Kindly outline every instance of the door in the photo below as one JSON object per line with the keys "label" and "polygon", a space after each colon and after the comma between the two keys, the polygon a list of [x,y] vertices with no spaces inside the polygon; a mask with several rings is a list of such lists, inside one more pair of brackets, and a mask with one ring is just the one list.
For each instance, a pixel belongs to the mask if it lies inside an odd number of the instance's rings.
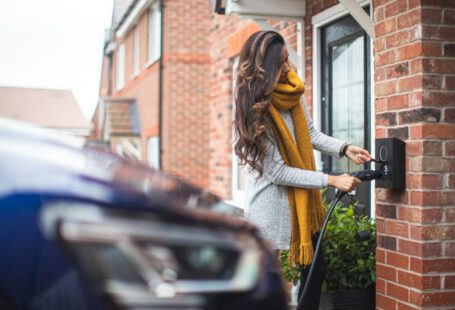
{"label": "door", "polygon": [[[351,144],[370,149],[370,72],[370,44],[368,35],[350,15],[321,28],[321,102],[321,128],[323,132],[329,135],[346,141]],[[346,158],[339,159],[323,155],[322,159],[323,169],[325,173],[336,174],[347,173],[370,168],[370,163],[363,166],[355,165]],[[364,213],[370,214],[370,185],[368,181],[360,185],[353,194],[353,198],[359,202],[360,208],[364,207]],[[334,190],[329,190],[329,198],[333,198]]]}

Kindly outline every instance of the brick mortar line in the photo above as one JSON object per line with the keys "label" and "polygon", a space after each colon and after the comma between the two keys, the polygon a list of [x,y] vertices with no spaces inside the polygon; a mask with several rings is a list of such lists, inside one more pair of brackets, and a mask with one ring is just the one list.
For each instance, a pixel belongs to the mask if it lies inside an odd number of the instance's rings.
{"label": "brick mortar line", "polygon": [[[428,240],[422,240],[426,242],[422,242],[422,244],[426,244],[440,242],[442,241],[435,241],[431,242]],[[396,237],[398,236],[392,235],[391,235],[385,232],[383,233],[378,232],[376,233],[382,235],[387,236],[391,236]],[[402,223],[403,220],[395,219],[389,219],[391,220],[395,220],[401,223]],[[406,221],[404,222],[408,223],[415,224],[420,222],[412,222]],[[385,220],[388,219],[390,218],[388,218],[381,218]],[[413,226],[417,226],[419,225],[415,225]],[[455,241],[454,239],[453,241]]]}
{"label": "brick mortar line", "polygon": [[[426,125],[451,125],[455,126],[455,123],[442,121],[436,122],[417,121],[413,123],[398,123],[395,125],[376,125],[375,129],[376,128],[384,129],[383,128],[395,129],[399,127],[405,127],[403,126],[412,127]],[[401,112],[407,112],[411,110],[390,110],[394,112],[398,111]],[[440,138],[440,140],[454,140],[452,139]],[[408,140],[415,141],[410,138],[406,139]],[[439,108],[443,111],[444,111],[444,108]],[[391,112],[383,112],[386,113],[393,113]],[[382,111],[381,113],[377,113],[379,114],[383,114]]]}
{"label": "brick mortar line", "polygon": [[[414,13],[414,11],[422,11],[422,9],[436,9],[441,12],[441,19],[443,16],[445,11],[450,11],[450,10],[454,11],[453,9],[445,7],[441,8],[441,6],[428,6],[424,5],[426,6],[417,6],[411,9],[407,9],[403,12],[402,12],[397,15],[396,14],[392,16],[386,17],[384,11],[384,19],[380,21],[378,21],[374,20],[375,23],[381,23],[386,21],[387,20],[394,18],[398,19],[399,18],[407,15],[411,13]],[[422,14],[419,15],[420,19],[420,23],[419,24],[415,24],[411,26],[422,25],[440,25],[453,27],[453,26],[445,24],[436,24],[422,23],[422,17],[421,19]],[[383,6],[382,5],[378,7],[375,7],[375,10],[380,8]],[[402,29],[406,29],[411,27],[407,27],[405,28],[400,28]],[[385,10],[385,5],[384,8]]]}
{"label": "brick mortar line", "polygon": [[[446,93],[455,94],[455,90],[451,90],[447,89],[449,90],[433,89],[426,89],[426,91],[430,91],[434,93],[444,93],[444,94]],[[444,106],[447,107],[453,107],[451,108],[455,107],[452,105],[450,106]]]}
{"label": "brick mortar line", "polygon": [[[388,110],[382,111],[375,113],[376,115],[381,114],[389,113],[402,112],[407,112],[412,111],[418,109],[432,108],[433,109],[445,109],[449,108],[450,109],[452,107],[437,107],[429,106],[431,107],[421,106],[416,106],[414,107],[409,107],[397,110]],[[377,125],[377,127],[382,127],[386,126],[387,127],[392,127],[396,125]],[[431,122],[435,124],[439,123],[441,122]],[[412,123],[407,123],[410,124],[414,124]]]}
{"label": "brick mortar line", "polygon": [[[429,138],[421,138],[419,139],[413,139],[408,141],[411,142],[447,142],[445,143],[455,142],[455,138],[453,139],[447,139]],[[433,157],[437,155],[416,155],[411,157],[420,156],[426,156]],[[437,156],[440,157],[442,156]],[[449,156],[452,157],[454,156]]]}
{"label": "brick mortar line", "polygon": [[[384,219],[393,220],[400,223],[420,223],[418,222],[410,222],[406,220],[396,219],[388,218],[380,217]],[[428,223],[430,224],[414,225],[415,226],[431,225],[433,226],[438,223]],[[455,223],[452,225],[455,226]],[[425,241],[427,241],[426,239]],[[455,239],[454,240],[455,242]]]}
{"label": "brick mortar line", "polygon": [[[428,289],[422,290],[423,291],[421,292],[428,293],[455,293],[455,289],[446,289],[442,288],[440,289]],[[421,290],[420,290],[413,288],[409,288],[409,290],[412,290],[417,292],[421,291]]]}
{"label": "brick mortar line", "polygon": [[[455,73],[440,73],[420,71],[412,74],[402,75],[398,77],[388,78],[381,80],[377,80],[374,82],[379,83],[390,81],[394,81],[402,79],[408,77],[420,76],[424,76],[429,77],[427,76],[455,77]],[[402,64],[402,62],[408,62],[409,64],[409,60],[405,60],[401,62],[396,62],[392,64],[386,65],[379,67],[376,68],[379,69],[383,69],[385,70],[394,67],[394,66]],[[426,59],[422,57],[419,56],[419,59],[426,60],[432,60],[435,58],[430,58]],[[455,90],[447,89],[448,92],[455,92]],[[453,58],[449,58],[455,62],[455,59],[452,57]],[[445,60],[447,59],[443,59],[441,60]],[[436,89],[434,90],[438,90],[440,89]]]}
{"label": "brick mortar line", "polygon": [[[377,231],[377,235],[392,237],[398,240],[399,239],[406,241],[410,241],[417,244],[422,245],[433,244],[443,242],[443,241],[448,242],[454,241],[455,243],[455,239],[437,240],[417,240],[404,237],[385,233],[378,233]],[[455,255],[453,258],[455,259]]]}
{"label": "brick mortar line", "polygon": [[[442,173],[436,172],[408,172],[409,174],[416,175],[422,174],[429,175],[439,175]],[[442,156],[430,155],[432,156],[424,155],[414,155],[416,156],[411,156],[414,157],[422,156],[431,157],[436,157],[440,158]],[[455,175],[455,172],[454,173]]]}
{"label": "brick mortar line", "polygon": [[[450,55],[440,55],[430,56],[422,55],[418,55],[414,58],[410,58],[406,59],[397,60],[396,59],[394,63],[381,65],[376,67],[376,68],[380,69],[384,68],[388,66],[392,66],[397,63],[410,62],[412,61],[423,60],[454,60],[454,57]],[[374,53],[379,55],[377,56],[381,56],[384,54],[402,47],[405,47],[412,44],[410,42],[404,45],[394,47],[389,49],[376,52]],[[453,76],[453,73],[446,73],[448,74],[452,74]]]}
{"label": "brick mortar line", "polygon": [[[399,302],[406,305],[410,306],[416,310],[420,309],[422,308],[418,308],[420,307],[413,304],[409,304],[408,302],[397,299],[397,298],[386,295],[379,293],[375,293],[378,295],[380,295],[386,297],[395,301],[395,302]],[[376,306],[378,308],[376,309],[389,310],[393,310],[395,309],[390,309],[380,308]],[[443,308],[437,308],[438,310]],[[396,306],[398,306],[397,304]]]}
{"label": "brick mortar line", "polygon": [[[381,295],[388,298],[416,309],[415,310],[423,309],[422,308],[422,306],[417,306],[414,304],[408,303],[410,302],[403,301],[394,297],[390,297],[386,295],[379,293],[376,294]],[[430,310],[452,310],[455,308],[452,306],[425,306],[424,310],[425,309]],[[385,309],[387,310],[393,310],[391,309]],[[385,308],[378,308],[380,309],[384,309]],[[412,290],[415,291],[417,290]]]}
{"label": "brick mortar line", "polygon": [[[381,248],[382,251],[384,251],[384,257],[386,257],[385,255],[389,253],[395,253],[403,256],[416,258],[413,256],[408,254],[404,254],[396,251],[388,250],[390,249]],[[412,273],[418,274],[420,275],[421,273],[416,272],[409,269],[403,269],[400,267],[392,266],[392,267],[411,272]],[[451,272],[446,272],[440,274],[449,275],[454,275],[455,277],[455,271]],[[437,258],[446,259],[455,258],[455,256],[443,257],[442,258],[438,256]],[[417,257],[423,259],[434,260],[434,258],[425,258]],[[386,266],[387,263],[378,263]],[[408,264],[410,268],[410,260]]]}
{"label": "brick mortar line", "polygon": [[[416,206],[412,206],[410,207],[422,210],[435,209],[441,208],[441,206],[428,207]],[[391,205],[390,203],[386,205]],[[406,206],[408,206],[407,204]]]}
{"label": "brick mortar line", "polygon": [[[422,76],[421,72],[417,72],[417,73],[407,75],[403,75],[399,77],[392,78],[376,81],[374,82],[376,83],[380,83],[392,81],[397,81],[401,79],[404,79],[408,77],[411,78],[411,77]],[[387,69],[387,68],[395,66],[395,64],[385,67],[378,68],[381,69]]]}
{"label": "brick mortar line", "polygon": [[[380,265],[386,267],[392,268],[398,271],[404,271],[407,273],[418,276],[423,278],[426,277],[438,277],[455,276],[455,273],[451,272],[435,273],[434,272],[430,273],[421,273],[408,269],[403,269],[403,268],[391,265],[389,263],[385,263],[377,262],[376,265]],[[392,282],[391,280],[380,278],[382,280],[386,282],[392,283],[396,283],[397,282]],[[427,290],[431,290],[429,289],[424,289]],[[439,290],[443,290],[445,289],[441,289]],[[415,289],[417,288],[412,288]]]}
{"label": "brick mortar line", "polygon": [[[433,5],[429,4],[423,4],[425,5],[420,4],[416,6],[412,9],[417,8],[439,8],[440,10],[440,6]],[[393,0],[389,0],[391,1],[382,4],[378,6],[375,6],[375,10],[376,9],[387,6],[388,4],[392,3]],[[451,10],[451,8],[444,8],[447,9]]]}
{"label": "brick mortar line", "polygon": [[[389,267],[399,271],[404,271],[407,273],[418,276],[423,277],[421,278],[428,277],[438,277],[455,276],[455,272],[431,273],[421,273],[408,269],[404,269],[400,267],[394,266],[387,263],[381,263],[379,262],[375,264],[379,265]],[[386,282],[390,282],[393,283],[395,282],[391,282],[391,280],[380,278],[382,280]]]}
{"label": "brick mortar line", "polygon": [[[381,53],[388,52],[392,50],[410,45],[420,41],[420,42],[425,43],[440,43],[441,45],[448,44],[453,44],[453,41],[442,40],[438,39],[428,38],[416,38],[409,41],[407,41],[403,44],[391,47],[386,47],[386,41],[383,49],[382,50],[377,52],[377,53]],[[382,39],[386,40],[387,38],[405,31],[401,30],[391,32],[376,39],[374,40]],[[446,57],[450,58],[450,57],[443,55],[438,55],[436,56],[425,56],[428,57]],[[407,28],[405,29],[410,29],[411,27]],[[405,30],[408,31],[412,31],[410,30]],[[454,28],[452,29],[455,29],[455,25]]]}
{"label": "brick mortar line", "polygon": [[[401,123],[397,125],[402,125],[396,127],[406,127],[406,126],[410,127],[414,127],[424,125],[451,125],[455,126],[455,123],[451,122],[442,121],[436,122],[431,122],[421,121],[417,121],[419,122],[411,123]],[[445,140],[445,138],[441,138],[441,140]],[[440,108],[443,109],[442,111],[444,111],[444,109],[445,108]]]}
{"label": "brick mortar line", "polygon": [[[412,205],[401,203],[395,203],[392,205],[395,205],[399,207],[413,207],[411,208],[421,207],[421,205]],[[440,208],[444,208],[448,207],[451,208],[455,206],[453,205],[445,205],[441,206],[430,206],[424,207],[429,209]],[[439,190],[436,192],[441,192],[445,190]],[[388,203],[389,205],[391,204],[389,203]]]}

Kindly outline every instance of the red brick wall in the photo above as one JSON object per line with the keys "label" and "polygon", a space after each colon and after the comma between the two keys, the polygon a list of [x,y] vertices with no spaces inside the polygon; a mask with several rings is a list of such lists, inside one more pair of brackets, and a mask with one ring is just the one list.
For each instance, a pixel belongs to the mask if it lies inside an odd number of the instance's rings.
{"label": "red brick wall", "polygon": [[125,79],[126,81],[130,80],[133,76],[133,57],[134,59],[133,46],[134,31],[132,28],[126,35],[123,42],[124,42],[125,46]]}
{"label": "red brick wall", "polygon": [[212,81],[209,72],[210,59],[208,55],[210,20],[210,7],[206,0],[186,1],[182,0],[165,1],[164,18],[164,52],[163,59],[164,63],[163,108],[162,158],[163,170],[180,176],[200,186],[208,186],[209,163],[209,108],[208,101],[209,91]]}
{"label": "red brick wall", "polygon": [[214,16],[212,20],[210,36],[210,40],[212,43],[210,47],[210,56],[212,61],[212,65],[210,69],[210,76],[212,81],[210,88],[209,106],[210,120],[210,149],[209,167],[210,171],[209,178],[209,186],[211,190],[226,198],[231,198],[231,171],[232,159],[231,155],[232,125],[232,59],[227,55],[237,53],[229,49],[229,37],[248,25],[249,22],[236,17],[218,16]]}
{"label": "red brick wall", "polygon": [[139,17],[137,24],[139,31],[139,75],[133,75],[133,54],[134,28],[130,29],[123,38],[117,40],[117,45],[125,44],[125,85],[121,90],[116,90],[117,52],[114,53],[113,62],[113,70],[112,74],[113,80],[113,98],[135,98],[138,106],[140,123],[142,148],[141,147],[142,159],[145,163],[147,159],[147,141],[149,137],[158,136],[158,94],[159,72],[159,61],[152,64],[148,64],[148,10]]}
{"label": "red brick wall", "polygon": [[377,190],[377,216],[378,238],[377,261],[377,309],[455,309],[455,224],[455,192],[454,188],[455,162],[454,152],[455,138],[455,94],[453,86],[455,70],[454,48],[455,44],[455,10],[453,1],[432,1],[408,0],[393,1],[375,0],[374,5],[375,28],[377,37],[374,46],[375,57],[376,137],[397,137],[406,141],[406,190],[399,192],[383,189]]}
{"label": "red brick wall", "polygon": [[117,91],[117,62],[118,50],[114,50],[116,51],[112,53],[112,69],[111,76],[112,82],[111,86],[112,86],[111,94],[113,97]]}
{"label": "red brick wall", "polygon": [[109,61],[107,56],[103,55],[102,66],[101,78],[99,90],[99,95],[100,97],[107,96],[109,91]]}
{"label": "red brick wall", "polygon": [[100,126],[99,121],[99,105],[97,105],[92,117],[91,122],[93,126],[92,129],[90,136],[88,138],[89,142],[91,140],[96,140],[101,139],[101,135],[102,135]]}
{"label": "red brick wall", "polygon": [[139,32],[139,69],[141,72],[144,68],[144,66],[148,61],[148,29],[149,31],[148,22],[148,17],[149,12],[148,11],[144,13],[143,14],[137,24],[137,28]]}

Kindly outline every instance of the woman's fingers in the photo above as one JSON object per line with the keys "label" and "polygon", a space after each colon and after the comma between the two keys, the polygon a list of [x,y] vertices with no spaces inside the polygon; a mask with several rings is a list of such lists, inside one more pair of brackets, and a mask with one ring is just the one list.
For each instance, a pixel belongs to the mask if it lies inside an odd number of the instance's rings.
{"label": "woman's fingers", "polygon": [[357,178],[353,177],[352,178],[352,182],[350,187],[349,192],[356,188],[361,182],[362,181]]}
{"label": "woman's fingers", "polygon": [[343,175],[336,176],[337,180],[335,187],[336,187],[341,190],[346,192],[350,192],[351,191],[361,183],[361,180],[357,178],[351,176],[347,174],[341,174]]}
{"label": "woman's fingers", "polygon": [[371,156],[369,152],[367,150],[363,149],[361,149],[359,153],[361,158],[362,158],[363,163],[366,162],[370,161],[371,160]]}
{"label": "woman's fingers", "polygon": [[356,146],[350,145],[346,153],[353,163],[358,164],[362,164],[367,162],[371,160],[371,156],[369,152],[366,150],[362,148]]}
{"label": "woman's fingers", "polygon": [[360,179],[354,177],[347,174],[343,174],[341,175],[334,176],[330,175],[329,178],[329,186],[333,186],[342,191],[346,192],[350,192],[362,182]]}

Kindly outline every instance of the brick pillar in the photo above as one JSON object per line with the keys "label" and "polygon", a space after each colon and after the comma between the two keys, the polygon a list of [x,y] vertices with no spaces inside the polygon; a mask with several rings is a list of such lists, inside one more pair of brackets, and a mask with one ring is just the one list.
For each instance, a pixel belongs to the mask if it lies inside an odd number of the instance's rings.
{"label": "brick pillar", "polygon": [[378,235],[377,262],[377,309],[455,309],[455,107],[455,1],[419,0],[374,0],[374,13],[376,37],[374,44],[375,62],[375,79],[376,137],[398,137],[406,142],[406,191],[378,189],[376,210]]}

